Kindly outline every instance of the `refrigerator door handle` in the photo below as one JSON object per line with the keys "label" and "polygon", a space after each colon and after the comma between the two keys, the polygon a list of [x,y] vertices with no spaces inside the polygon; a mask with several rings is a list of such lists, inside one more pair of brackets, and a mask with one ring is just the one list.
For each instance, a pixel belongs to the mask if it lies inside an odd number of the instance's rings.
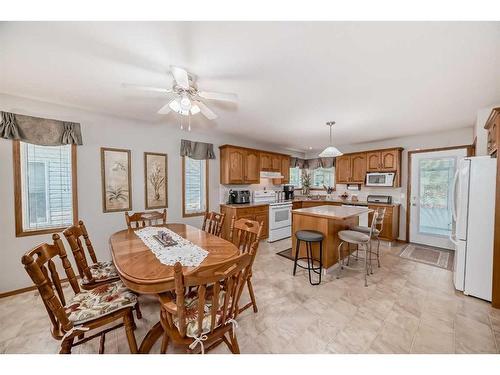
{"label": "refrigerator door handle", "polygon": [[452,206],[452,216],[454,221],[456,222],[457,220],[457,197],[456,190],[460,171],[458,167],[457,169],[453,180],[452,187],[452,200],[451,198]]}

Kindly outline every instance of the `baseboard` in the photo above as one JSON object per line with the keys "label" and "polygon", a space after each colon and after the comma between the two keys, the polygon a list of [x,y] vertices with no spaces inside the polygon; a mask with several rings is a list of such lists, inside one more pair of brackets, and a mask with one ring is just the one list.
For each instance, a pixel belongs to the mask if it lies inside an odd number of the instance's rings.
{"label": "baseboard", "polygon": [[[10,291],[0,293],[0,299],[7,297],[16,295],[32,291],[36,290],[37,288],[34,284],[33,286],[22,288]],[[69,281],[68,280],[67,278],[63,278],[65,279],[61,279],[61,283],[63,284]]]}

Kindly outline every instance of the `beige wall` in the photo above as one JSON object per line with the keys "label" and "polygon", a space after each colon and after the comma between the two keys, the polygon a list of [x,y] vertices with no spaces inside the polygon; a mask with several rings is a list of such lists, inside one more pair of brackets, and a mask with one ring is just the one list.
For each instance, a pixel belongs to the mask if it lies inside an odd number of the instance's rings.
{"label": "beige wall", "polygon": [[[96,249],[98,258],[102,260],[110,259],[108,244],[109,235],[125,227],[124,213],[102,213],[101,193],[100,146],[131,149],[133,210],[144,210],[144,191],[143,152],[159,152],[168,154],[168,189],[169,199],[168,218],[170,222],[182,222],[200,226],[201,218],[183,219],[181,211],[181,159],[179,155],[180,139],[184,138],[199,141],[214,143],[217,159],[209,162],[209,204],[211,209],[219,210],[219,145],[227,143],[273,151],[287,152],[275,148],[271,145],[257,144],[248,140],[218,134],[212,130],[209,134],[194,130],[190,133],[180,130],[170,116],[164,123],[149,123],[127,120],[10,96],[0,95],[0,110],[42,117],[81,122],[84,145],[78,147],[78,187],[79,217],[85,221]],[[15,238],[14,220],[12,150],[12,142],[0,138],[0,250],[1,254],[0,271],[0,293],[32,285],[20,262],[22,254],[38,243],[50,241],[50,235],[44,235]]]}

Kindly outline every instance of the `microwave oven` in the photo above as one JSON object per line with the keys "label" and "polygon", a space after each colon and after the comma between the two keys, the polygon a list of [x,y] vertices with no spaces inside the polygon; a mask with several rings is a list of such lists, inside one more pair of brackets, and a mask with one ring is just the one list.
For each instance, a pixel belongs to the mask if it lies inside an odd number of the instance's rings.
{"label": "microwave oven", "polygon": [[367,173],[366,178],[366,186],[381,187],[392,187],[394,183],[395,172],[380,173],[382,172],[376,172],[374,173]]}

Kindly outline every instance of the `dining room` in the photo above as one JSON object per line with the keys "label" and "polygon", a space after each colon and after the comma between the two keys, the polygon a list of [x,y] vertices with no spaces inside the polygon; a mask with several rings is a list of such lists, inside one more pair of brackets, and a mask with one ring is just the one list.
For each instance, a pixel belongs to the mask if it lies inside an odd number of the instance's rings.
{"label": "dining room", "polygon": [[500,142],[499,62],[500,27],[498,21],[375,21],[329,20],[296,18],[277,20],[206,19],[158,20],[159,9],[153,19],[129,15],[119,20],[76,20],[72,17],[0,20],[0,207],[0,367],[13,371],[35,357],[40,373],[114,371],[119,367],[130,373],[153,370],[222,372],[356,370],[399,371],[398,363],[421,372],[425,368],[462,370],[459,361],[498,366],[500,347],[500,181],[497,146]]}

